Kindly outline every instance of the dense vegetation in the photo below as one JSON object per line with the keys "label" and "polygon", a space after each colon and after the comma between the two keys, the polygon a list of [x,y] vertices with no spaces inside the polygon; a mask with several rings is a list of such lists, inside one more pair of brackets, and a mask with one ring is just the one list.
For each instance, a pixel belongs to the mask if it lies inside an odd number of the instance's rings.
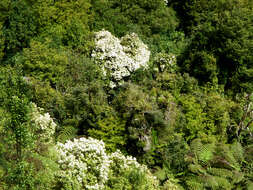
{"label": "dense vegetation", "polygon": [[[185,189],[196,190],[253,190],[253,0],[84,0],[0,0],[0,190],[38,190],[63,189],[70,190],[87,189],[144,190],[148,189],[177,190]],[[98,40],[105,40],[104,45]]]}

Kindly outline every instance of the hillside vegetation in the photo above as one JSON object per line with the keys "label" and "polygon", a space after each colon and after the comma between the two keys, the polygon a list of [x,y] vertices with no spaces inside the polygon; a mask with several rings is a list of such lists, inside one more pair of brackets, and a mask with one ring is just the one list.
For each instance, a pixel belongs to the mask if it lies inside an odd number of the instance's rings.
{"label": "hillside vegetation", "polygon": [[253,190],[253,0],[83,0],[0,0],[0,190],[185,190]]}

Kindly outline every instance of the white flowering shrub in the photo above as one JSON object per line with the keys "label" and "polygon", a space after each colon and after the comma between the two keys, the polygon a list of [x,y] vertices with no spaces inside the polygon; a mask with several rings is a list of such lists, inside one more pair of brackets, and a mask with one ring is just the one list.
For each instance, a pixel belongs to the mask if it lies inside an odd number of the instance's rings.
{"label": "white flowering shrub", "polygon": [[151,189],[158,189],[158,181],[152,175],[146,167],[138,163],[135,158],[129,156],[125,156],[119,151],[115,152],[110,155],[106,153],[104,142],[91,138],[81,138],[68,141],[64,144],[58,143],[56,147],[59,157],[58,163],[60,167],[60,171],[56,175],[59,182],[61,183],[60,188],[69,190],[71,189],[75,190],[82,189],[94,190],[111,189],[128,189],[132,187],[141,187],[137,189]]}
{"label": "white flowering shrub", "polygon": [[176,56],[173,54],[158,53],[155,57],[154,62],[158,68],[160,72],[162,72],[166,70],[170,72],[175,72],[177,68],[176,60]]}
{"label": "white flowering shrub", "polygon": [[31,105],[32,109],[31,116],[31,120],[30,122],[35,125],[33,125],[33,131],[36,136],[36,140],[47,144],[52,142],[56,127],[56,125],[52,118],[50,117],[49,113],[43,113],[43,109],[36,106],[36,104],[32,103]]}
{"label": "white flowering shrub", "polygon": [[138,69],[142,67],[146,67],[149,60],[150,55],[150,51],[149,51],[147,46],[140,40],[136,34],[127,35],[119,39],[115,37],[108,31],[102,30],[102,31],[95,33],[95,47],[93,51],[91,56],[96,59],[94,60],[103,67],[102,69],[105,76],[111,76],[111,81],[110,86],[112,88],[122,83],[124,78],[128,76],[133,72]]}
{"label": "white flowering shrub", "polygon": [[[60,166],[61,171],[58,173],[58,177],[70,185],[76,187],[73,189],[80,189],[97,190],[104,189],[104,185],[108,178],[108,174],[109,170],[110,160],[105,151],[105,146],[103,142],[92,138],[82,138],[78,139],[74,139],[74,141],[68,141],[64,144],[60,143],[57,144],[57,150],[59,154],[59,160],[58,162]],[[68,186],[65,185],[65,189],[68,189]]]}

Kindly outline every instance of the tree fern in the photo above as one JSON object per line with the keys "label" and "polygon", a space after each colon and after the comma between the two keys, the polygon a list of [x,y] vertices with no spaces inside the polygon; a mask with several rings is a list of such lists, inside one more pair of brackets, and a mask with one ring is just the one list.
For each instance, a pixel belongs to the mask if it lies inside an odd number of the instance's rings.
{"label": "tree fern", "polygon": [[205,166],[208,162],[208,161],[212,159],[213,157],[214,146],[211,145],[213,144],[203,144],[200,139],[197,139],[193,140],[190,146],[193,153],[196,157],[198,160],[198,162],[202,162]]}
{"label": "tree fern", "polygon": [[[214,160],[216,159],[212,160],[217,163],[222,165],[228,169],[233,169],[239,171],[240,171],[240,167],[239,160],[237,160],[233,153],[231,146],[227,144],[223,144],[219,143],[216,148],[217,153],[215,154],[217,155],[216,158],[218,159]],[[223,166],[218,166],[221,167]]]}
{"label": "tree fern", "polygon": [[227,190],[231,189],[236,186],[244,180],[244,175],[241,171],[240,164],[244,159],[242,146],[238,143],[238,144],[229,145],[225,144],[212,142],[213,143],[203,143],[200,139],[196,139],[191,142],[190,147],[191,149],[188,154],[185,158],[185,161],[188,162],[188,168],[190,177],[185,182],[188,189],[199,189],[203,188],[215,190],[219,190],[222,189]]}

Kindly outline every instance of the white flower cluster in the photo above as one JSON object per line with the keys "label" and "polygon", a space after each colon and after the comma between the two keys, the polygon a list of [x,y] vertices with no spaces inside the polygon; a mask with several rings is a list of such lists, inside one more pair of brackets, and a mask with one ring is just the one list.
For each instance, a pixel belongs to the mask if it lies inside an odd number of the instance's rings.
{"label": "white flower cluster", "polygon": [[138,169],[146,175],[147,173],[147,179],[153,183],[158,185],[158,181],[149,171],[146,166],[142,165],[137,162],[136,158],[129,156],[125,156],[119,151],[115,152],[110,155],[106,155],[105,146],[103,142],[92,138],[81,138],[79,139],[75,139],[72,141],[68,141],[64,144],[60,143],[57,144],[56,148],[59,155],[59,163],[61,171],[60,171],[57,176],[63,179],[68,179],[68,181],[77,181],[80,189],[97,190],[101,190],[105,188],[106,183],[109,179],[109,177],[115,173],[123,172],[127,170]]}
{"label": "white flower cluster", "polygon": [[31,122],[35,124],[34,129],[33,129],[36,135],[37,135],[37,139],[45,143],[49,143],[52,141],[54,133],[55,133],[56,125],[52,118],[50,117],[49,113],[42,114],[43,110],[42,108],[37,107],[37,105],[33,103],[32,103]]}
{"label": "white flower cluster", "polygon": [[127,35],[119,39],[115,37],[108,31],[102,30],[102,31],[95,33],[95,48],[93,51],[91,56],[95,58],[96,62],[102,65],[102,70],[104,71],[104,75],[108,75],[109,72],[112,79],[111,83],[111,87],[115,87],[117,84],[122,83],[122,78],[129,76],[133,72],[141,67],[146,67],[149,60],[150,55],[150,51],[149,51],[147,46],[140,40],[136,34]]}
{"label": "white flower cluster", "polygon": [[104,188],[104,184],[108,179],[108,175],[110,163],[110,160],[105,151],[105,146],[103,142],[92,138],[81,138],[79,139],[74,139],[74,141],[68,141],[64,144],[60,143],[57,144],[57,150],[59,154],[59,160],[58,162],[60,166],[61,170],[59,176],[63,178],[67,178],[70,180],[77,179],[81,187],[90,190],[99,190]]}
{"label": "white flower cluster", "polygon": [[158,53],[155,58],[154,61],[154,62],[158,67],[161,72],[163,72],[165,70],[169,70],[170,72],[174,72],[176,68],[176,56],[173,54]]}

